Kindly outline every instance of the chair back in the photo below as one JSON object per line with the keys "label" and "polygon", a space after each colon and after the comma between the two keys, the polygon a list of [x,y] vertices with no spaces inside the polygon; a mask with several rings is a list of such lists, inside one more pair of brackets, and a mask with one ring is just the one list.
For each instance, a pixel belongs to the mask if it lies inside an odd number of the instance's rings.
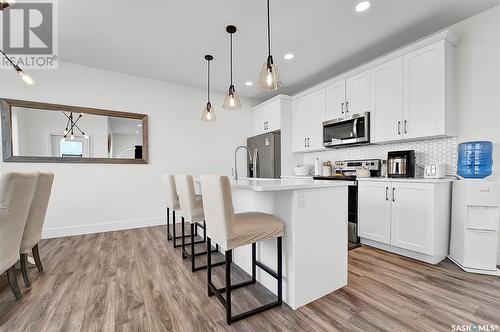
{"label": "chair back", "polygon": [[179,201],[178,194],[176,189],[176,185],[174,176],[169,174],[163,174],[162,176],[166,193],[166,206],[171,209],[174,210],[179,209]]}
{"label": "chair back", "polygon": [[184,217],[190,221],[198,214],[200,213],[200,204],[196,205],[196,201],[194,183],[193,179],[191,175],[175,175],[175,180],[178,196],[179,194],[179,202],[183,217]]}
{"label": "chair back", "polygon": [[50,172],[39,172],[32,201],[30,207],[21,243],[20,252],[22,254],[28,253],[41,239],[43,225],[44,223],[54,178],[54,173]]}
{"label": "chair back", "polygon": [[36,184],[38,173],[28,173],[8,172],[0,175],[0,273],[4,272],[16,263],[19,258],[19,251],[24,229],[27,219]]}
{"label": "chair back", "polygon": [[202,196],[203,201],[207,231],[207,235],[217,243],[225,248],[227,247],[228,239],[231,238],[234,219],[234,210],[232,202],[232,196],[229,178],[227,176],[211,175],[203,175],[201,178]]}

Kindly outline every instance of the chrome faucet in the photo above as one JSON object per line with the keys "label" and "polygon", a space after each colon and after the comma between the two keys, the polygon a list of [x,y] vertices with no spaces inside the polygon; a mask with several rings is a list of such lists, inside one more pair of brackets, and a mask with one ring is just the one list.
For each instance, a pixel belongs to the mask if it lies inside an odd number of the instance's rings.
{"label": "chrome faucet", "polygon": [[[238,180],[237,161],[237,152],[241,149],[246,149],[248,153],[249,161],[254,163],[254,168],[255,166],[255,161],[253,161],[250,150],[247,146],[243,145],[236,147],[234,154],[234,161],[233,178],[234,180]],[[255,173],[255,167],[254,169],[254,175]]]}

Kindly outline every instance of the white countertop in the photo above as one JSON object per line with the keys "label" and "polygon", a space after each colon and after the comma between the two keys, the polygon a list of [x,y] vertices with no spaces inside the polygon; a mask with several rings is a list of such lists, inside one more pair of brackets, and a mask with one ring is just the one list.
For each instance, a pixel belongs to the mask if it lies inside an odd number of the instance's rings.
{"label": "white countertop", "polygon": [[241,179],[236,181],[231,180],[231,188],[236,189],[241,189],[257,191],[274,191],[289,190],[312,189],[347,186],[355,184],[353,181],[334,181],[324,180],[302,179]]}
{"label": "white countertop", "polygon": [[445,183],[454,181],[457,179],[449,178],[436,179],[428,178],[391,178],[381,177],[359,178],[358,176],[357,181],[380,181],[401,182],[422,183]]}

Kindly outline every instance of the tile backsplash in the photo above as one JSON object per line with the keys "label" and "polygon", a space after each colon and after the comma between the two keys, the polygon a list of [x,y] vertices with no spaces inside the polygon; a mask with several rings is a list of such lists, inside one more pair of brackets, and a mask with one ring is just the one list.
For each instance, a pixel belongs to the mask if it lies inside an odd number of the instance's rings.
{"label": "tile backsplash", "polygon": [[[416,163],[420,166],[430,163],[441,163],[447,165],[447,174],[456,174],[457,166],[457,155],[458,137],[447,137],[445,138],[439,138],[417,141],[367,145],[363,146],[356,146],[332,149],[324,151],[304,153],[304,163],[314,165],[315,158],[319,158],[322,161],[328,160],[332,161],[366,159],[387,159],[387,154],[389,151],[410,150],[415,150],[416,156]],[[417,166],[416,170],[418,176],[424,173]]]}

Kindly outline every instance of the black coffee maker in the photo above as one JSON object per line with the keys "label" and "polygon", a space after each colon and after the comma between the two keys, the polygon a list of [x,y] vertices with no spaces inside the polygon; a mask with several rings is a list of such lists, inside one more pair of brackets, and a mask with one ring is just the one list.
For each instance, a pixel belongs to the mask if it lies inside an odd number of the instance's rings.
{"label": "black coffee maker", "polygon": [[388,152],[387,165],[387,177],[392,178],[413,178],[415,175],[415,150],[406,150],[404,151],[394,151]]}

